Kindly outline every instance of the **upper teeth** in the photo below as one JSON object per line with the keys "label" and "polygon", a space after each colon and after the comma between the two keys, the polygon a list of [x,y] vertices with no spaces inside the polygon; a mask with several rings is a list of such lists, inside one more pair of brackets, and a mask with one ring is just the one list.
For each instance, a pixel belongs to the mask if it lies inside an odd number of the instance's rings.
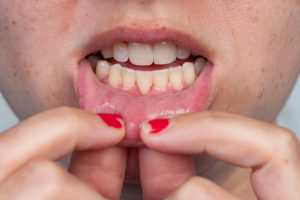
{"label": "upper teeth", "polygon": [[187,59],[190,55],[190,51],[182,47],[177,47],[174,43],[170,42],[159,42],[152,45],[150,44],[145,44],[130,42],[127,44],[124,42],[119,42],[111,47],[107,47],[101,50],[102,55],[105,59],[109,58],[113,58],[120,62],[125,62],[129,59],[132,64],[137,65],[146,65],[146,66],[154,64],[162,65],[163,64],[168,64],[174,62],[176,58],[183,59]]}
{"label": "upper teeth", "polygon": [[[190,62],[185,62],[182,66],[172,67],[168,69],[157,70],[149,71],[141,71],[127,68],[123,67],[119,64],[112,64],[106,61],[98,59],[98,62],[96,66],[96,75],[100,81],[107,77],[108,82],[110,86],[116,88],[120,87],[125,90],[128,90],[132,88],[136,85],[142,94],[147,94],[153,86],[157,90],[162,91],[166,90],[169,83],[175,90],[180,90],[186,85],[191,85],[195,80],[197,75],[199,75],[206,61],[202,58],[197,58],[194,63]],[[94,56],[90,56],[89,59],[90,60],[98,58]]]}

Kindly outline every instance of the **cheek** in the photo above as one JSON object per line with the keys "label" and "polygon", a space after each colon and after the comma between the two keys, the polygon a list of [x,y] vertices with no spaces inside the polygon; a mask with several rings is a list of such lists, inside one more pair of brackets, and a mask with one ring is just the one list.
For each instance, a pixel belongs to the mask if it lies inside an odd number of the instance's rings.
{"label": "cheek", "polygon": [[232,77],[228,80],[224,78],[224,85],[218,88],[218,94],[212,107],[212,110],[230,112],[245,115],[259,119],[269,121],[273,121],[290,92],[295,79],[294,74],[277,71],[278,73],[268,71],[267,69],[262,69],[260,70],[254,70],[250,72],[246,72],[247,75],[237,73],[233,73]]}
{"label": "cheek", "polygon": [[0,88],[3,94],[16,113],[20,118],[24,118],[41,111],[54,107],[65,105],[76,107],[79,107],[77,99],[75,95],[71,77],[67,74],[62,73],[60,70],[53,69],[49,70],[43,70],[50,66],[45,65],[43,66],[28,65],[24,62],[20,62],[18,66],[9,66],[12,67],[8,69],[5,77],[0,77]]}
{"label": "cheek", "polygon": [[224,59],[216,77],[219,83],[218,90],[218,94],[212,109],[232,112],[246,115],[268,121],[272,121],[277,114],[284,103],[296,79],[299,72],[300,62],[300,38],[299,34],[300,30],[299,17],[300,19],[299,4],[297,6],[294,1],[290,1],[283,3],[271,4],[265,8],[259,3],[249,3],[250,7],[246,7],[245,11],[241,13],[241,9],[236,9],[230,13],[231,21],[227,22],[230,41],[233,45],[233,50],[228,53],[228,60]]}
{"label": "cheek", "polygon": [[48,108],[63,105],[77,106],[76,99],[72,85],[71,75],[65,68],[67,62],[62,59],[58,60],[56,55],[60,55],[64,58],[68,57],[54,47],[64,46],[62,40],[65,40],[70,31],[68,26],[71,14],[68,10],[75,6],[74,1],[28,1],[21,3],[13,0],[0,2],[0,57],[1,63],[0,88],[9,103],[21,118],[23,118]]}

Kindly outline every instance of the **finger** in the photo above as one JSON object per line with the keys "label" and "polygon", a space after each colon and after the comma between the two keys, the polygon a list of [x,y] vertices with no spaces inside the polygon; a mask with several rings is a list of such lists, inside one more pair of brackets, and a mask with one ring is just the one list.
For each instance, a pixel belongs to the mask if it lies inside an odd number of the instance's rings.
{"label": "finger", "polygon": [[234,196],[220,187],[214,183],[206,179],[199,177],[194,177],[190,179],[184,184],[175,192],[164,199],[167,200],[180,200],[184,199],[195,200],[201,199],[210,200],[215,200],[219,199],[226,200],[238,200],[238,198]]}
{"label": "finger", "polygon": [[179,188],[180,184],[181,185],[191,177],[195,175],[195,172],[193,160],[191,156],[177,155],[173,155],[161,153],[145,148],[139,150],[140,174],[141,181],[144,199],[152,199],[150,200],[162,199],[164,198]]}
{"label": "finger", "polygon": [[120,196],[124,180],[125,173],[126,167],[127,151],[125,148],[117,147],[110,147],[112,148],[101,150],[93,150],[87,151],[75,152],[72,157],[69,171],[90,185],[106,198],[111,199],[120,199]]}
{"label": "finger", "polygon": [[250,167],[264,164],[269,160],[272,154],[272,150],[271,146],[274,135],[269,133],[274,131],[270,124],[238,116],[229,114],[207,112],[203,113],[193,113],[179,116],[172,119],[162,119],[164,120],[168,120],[168,126],[159,133],[153,134],[150,133],[152,128],[149,124],[144,123],[142,130],[141,137],[146,145],[156,150],[165,152],[191,154],[197,154],[205,152],[221,160],[243,167]]}
{"label": "finger", "polygon": [[41,200],[46,199],[50,200],[63,199],[82,200],[80,199],[99,200],[104,199],[101,195],[84,183],[80,181],[75,177],[65,171],[64,169],[50,161],[40,159],[38,160],[34,160],[30,162],[26,165],[18,170],[18,171],[3,182],[0,186],[0,199],[14,199],[25,200],[30,199]]}
{"label": "finger", "polygon": [[[300,145],[294,134],[286,129],[270,124],[249,118],[231,114],[223,113],[205,112],[203,113],[196,113],[183,115],[170,120],[167,127],[157,134],[149,134],[151,127],[145,123],[143,127],[141,136],[145,144],[149,147],[158,151],[175,153],[194,154],[205,152],[218,159],[237,166],[253,168],[253,172],[251,176],[251,180],[258,198],[263,199],[286,198],[289,193],[289,199],[293,199],[295,195],[299,197],[300,174],[299,170],[300,162]],[[272,185],[272,189],[266,188],[266,185]],[[167,124],[164,121],[163,125]]]}
{"label": "finger", "polygon": [[0,182],[15,170],[30,160],[37,157],[41,157],[53,160],[58,159],[68,154],[74,150],[82,150],[102,148],[114,145],[121,141],[125,134],[124,127],[116,128],[109,126],[105,123],[105,118],[101,118],[92,113],[77,109],[64,107],[39,114],[24,121],[0,135],[0,155],[1,159],[0,168]]}

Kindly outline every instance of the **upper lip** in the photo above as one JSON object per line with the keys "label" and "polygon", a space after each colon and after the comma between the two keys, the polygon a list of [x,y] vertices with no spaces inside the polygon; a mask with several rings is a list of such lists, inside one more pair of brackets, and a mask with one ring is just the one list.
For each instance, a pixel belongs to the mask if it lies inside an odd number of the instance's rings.
{"label": "upper lip", "polygon": [[100,50],[105,47],[110,46],[120,41],[124,41],[133,42],[153,44],[154,43],[164,41],[171,41],[175,43],[180,46],[190,50],[192,54],[202,56],[211,61],[213,60],[213,54],[211,50],[208,45],[202,41],[198,40],[195,36],[184,31],[179,28],[165,26],[155,27],[155,28],[132,26],[120,25],[112,28],[104,32],[93,35],[87,43],[83,46],[83,50],[80,55],[81,59],[92,53]]}
{"label": "upper lip", "polygon": [[[138,131],[140,123],[145,119],[156,117],[171,113],[193,112],[197,110],[201,111],[207,109],[210,104],[211,98],[211,81],[213,61],[215,58],[217,49],[210,44],[211,39],[202,35],[194,35],[187,31],[181,28],[165,24],[161,26],[149,25],[150,26],[132,25],[128,24],[114,26],[108,30],[90,34],[88,41],[79,49],[80,59],[77,70],[74,74],[74,82],[75,90],[80,102],[81,107],[94,112],[111,112],[121,114],[125,119],[127,134],[126,138],[129,141],[139,141],[139,136]],[[202,74],[193,85],[186,90],[173,95],[162,95],[155,98],[137,98],[121,92],[116,92],[109,87],[106,87],[102,84],[98,84],[97,78],[92,74],[92,70],[88,67],[88,63],[85,59],[87,55],[100,50],[105,47],[112,45],[120,41],[125,41],[143,43],[147,43],[151,44],[162,41],[170,41],[180,46],[190,50],[192,54],[200,55],[204,57],[208,60],[208,64]],[[129,105],[136,107],[132,110]],[[203,37],[205,40],[198,39]],[[177,97],[180,100],[176,101]]]}

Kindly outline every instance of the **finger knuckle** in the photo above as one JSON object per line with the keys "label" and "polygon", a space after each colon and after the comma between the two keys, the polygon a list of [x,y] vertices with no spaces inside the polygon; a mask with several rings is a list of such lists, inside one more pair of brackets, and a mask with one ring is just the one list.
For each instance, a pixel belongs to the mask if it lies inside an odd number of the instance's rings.
{"label": "finger knuckle", "polygon": [[286,128],[280,127],[276,130],[278,130],[277,139],[277,144],[275,145],[280,145],[281,148],[288,149],[293,146],[294,143],[298,141],[295,134],[290,130]]}
{"label": "finger knuckle", "polygon": [[185,185],[183,191],[184,194],[200,194],[204,196],[209,196],[209,194],[213,194],[214,193],[214,189],[215,187],[213,183],[208,180],[205,179],[200,177],[193,177],[188,180],[188,181]]}
{"label": "finger knuckle", "polygon": [[283,159],[284,163],[286,163],[286,160],[292,159],[294,156],[298,157],[300,144],[295,134],[290,130],[286,128],[280,127],[275,130],[274,139],[275,137],[275,142],[272,143],[272,149],[273,155],[271,160],[270,158],[271,163],[276,163],[279,165],[281,165]]}
{"label": "finger knuckle", "polygon": [[30,185],[34,185],[36,188],[40,188],[42,192],[43,191],[48,191],[48,194],[56,194],[62,187],[66,182],[66,180],[63,169],[54,163],[50,161],[42,159],[38,159],[33,161],[28,164],[24,173],[27,173],[28,180],[30,183]]}
{"label": "finger knuckle", "polygon": [[[214,184],[208,180],[204,179],[205,178],[196,177],[192,179],[192,184],[195,186],[202,186],[200,187],[203,192],[209,193],[213,190],[214,186]],[[199,187],[196,187],[194,188],[199,190]]]}

